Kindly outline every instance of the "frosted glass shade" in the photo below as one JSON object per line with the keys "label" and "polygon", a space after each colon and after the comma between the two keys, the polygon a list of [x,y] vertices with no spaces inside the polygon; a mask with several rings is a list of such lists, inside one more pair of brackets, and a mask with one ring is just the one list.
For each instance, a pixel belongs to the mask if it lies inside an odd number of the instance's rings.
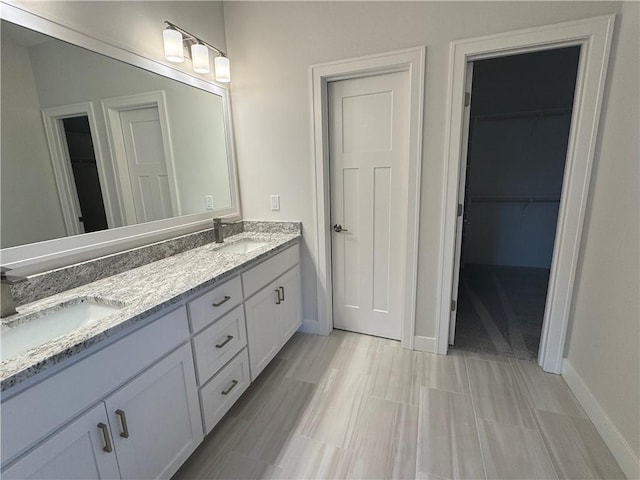
{"label": "frosted glass shade", "polygon": [[170,29],[165,29],[163,32],[163,36],[165,57],[167,61],[175,63],[182,63],[184,59],[183,41],[182,34],[176,30]]}
{"label": "frosted glass shade", "polygon": [[209,56],[209,51],[207,47],[201,44],[195,44],[191,46],[191,51],[193,67],[194,72],[204,74],[209,73],[210,69]]}
{"label": "frosted glass shade", "polygon": [[218,82],[230,82],[230,65],[228,57],[219,56],[216,57],[214,62],[215,66],[215,77]]}

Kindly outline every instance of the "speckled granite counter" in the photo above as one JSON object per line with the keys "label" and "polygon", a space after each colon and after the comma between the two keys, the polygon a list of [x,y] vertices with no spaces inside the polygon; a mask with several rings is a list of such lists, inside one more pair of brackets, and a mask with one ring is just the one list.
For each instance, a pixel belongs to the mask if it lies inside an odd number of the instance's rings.
{"label": "speckled granite counter", "polygon": [[[90,299],[111,304],[124,305],[118,312],[89,325],[78,329],[0,363],[0,391],[4,392],[27,379],[148,318],[163,309],[177,303],[195,293],[209,288],[299,241],[301,234],[295,233],[244,232],[226,239],[224,244],[211,243],[83,286],[72,289],[20,307],[17,315],[3,319],[3,325],[43,310],[54,309],[62,304],[75,301],[79,298]],[[268,243],[246,254],[220,251],[224,246],[244,239],[252,239]]]}

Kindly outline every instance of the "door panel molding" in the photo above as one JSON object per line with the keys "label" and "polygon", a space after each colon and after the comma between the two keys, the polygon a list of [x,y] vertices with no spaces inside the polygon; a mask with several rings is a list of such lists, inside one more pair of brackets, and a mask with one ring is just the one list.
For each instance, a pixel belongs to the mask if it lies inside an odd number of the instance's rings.
{"label": "door panel molding", "polygon": [[443,225],[440,244],[440,269],[438,277],[438,303],[436,315],[436,329],[437,353],[447,353],[456,237],[456,227],[459,180],[463,166],[461,156],[462,151],[464,98],[467,63],[477,60],[572,46],[581,46],[580,56],[562,192],[538,361],[545,371],[560,374],[561,370],[574,283],[580,247],[603,94],[614,24],[615,14],[453,42],[450,51],[450,76],[445,155],[444,184],[442,208]]}
{"label": "door panel molding", "polygon": [[410,118],[409,125],[409,182],[407,190],[408,208],[406,237],[407,241],[403,278],[402,335],[402,347],[413,349],[414,345],[417,284],[417,267],[421,173],[425,61],[426,47],[417,47],[408,49],[311,66],[310,73],[315,170],[314,179],[316,198],[316,209],[317,247],[314,257],[317,275],[318,326],[320,334],[329,335],[333,327],[330,205],[330,192],[327,83],[334,81],[404,71],[409,71]]}

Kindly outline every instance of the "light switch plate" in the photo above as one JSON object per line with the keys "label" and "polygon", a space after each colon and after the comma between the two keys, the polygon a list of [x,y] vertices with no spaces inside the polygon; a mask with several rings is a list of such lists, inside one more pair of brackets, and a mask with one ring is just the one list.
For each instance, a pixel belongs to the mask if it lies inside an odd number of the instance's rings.
{"label": "light switch plate", "polygon": [[279,211],[280,209],[280,199],[279,195],[271,195],[271,210],[274,211]]}
{"label": "light switch plate", "polygon": [[212,195],[206,195],[204,196],[205,200],[205,204],[206,210],[214,210],[213,197]]}

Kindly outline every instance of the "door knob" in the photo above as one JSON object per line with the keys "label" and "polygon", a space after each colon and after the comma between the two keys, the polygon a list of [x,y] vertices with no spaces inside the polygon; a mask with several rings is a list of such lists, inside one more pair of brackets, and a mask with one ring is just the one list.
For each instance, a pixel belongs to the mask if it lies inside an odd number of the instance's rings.
{"label": "door knob", "polygon": [[344,228],[339,224],[335,224],[333,227],[333,230],[338,233],[343,232],[347,232],[348,230]]}

